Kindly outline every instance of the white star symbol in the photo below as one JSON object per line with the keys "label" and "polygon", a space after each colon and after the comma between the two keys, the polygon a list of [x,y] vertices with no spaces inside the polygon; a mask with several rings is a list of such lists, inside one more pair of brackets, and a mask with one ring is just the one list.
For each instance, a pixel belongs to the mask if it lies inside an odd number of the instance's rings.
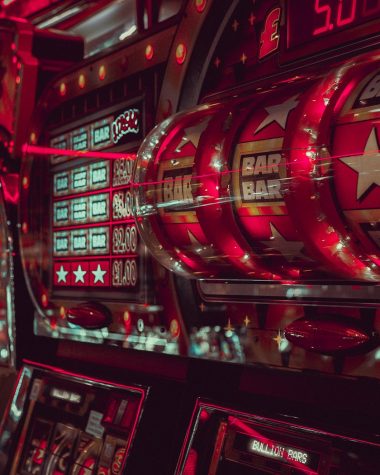
{"label": "white star symbol", "polygon": [[357,200],[359,200],[373,184],[379,186],[380,186],[380,160],[379,145],[377,139],[375,126],[369,136],[363,154],[341,158],[339,159],[352,169],[358,173],[357,192]]}
{"label": "white star symbol", "polygon": [[294,258],[300,255],[304,245],[301,241],[288,241],[283,237],[272,223],[270,223],[270,226],[272,238],[270,241],[262,241],[266,246],[280,252],[283,256],[288,262],[292,261]]}
{"label": "white star symbol", "polygon": [[94,276],[94,283],[95,283],[99,282],[104,283],[104,274],[106,274],[106,271],[102,270],[102,269],[99,263],[95,271],[92,271],[92,272]]}
{"label": "white star symbol", "polygon": [[259,125],[255,131],[254,134],[261,130],[265,127],[273,122],[277,122],[284,130],[285,128],[289,113],[297,106],[299,101],[297,100],[298,94],[288,99],[284,102],[280,104],[275,105],[266,107],[265,110],[268,114],[268,115]]}
{"label": "white star symbol", "polygon": [[206,117],[203,121],[194,126],[184,129],[184,134],[180,142],[176,148],[176,152],[180,152],[183,147],[189,142],[193,144],[195,148],[198,148],[198,144],[202,133],[207,126],[210,119],[210,117]]}
{"label": "white star symbol", "polygon": [[75,273],[76,280],[75,278],[75,283],[80,282],[84,283],[84,277],[87,272],[88,271],[84,271],[81,267],[81,265],[79,265],[76,271],[73,271],[74,275]]}
{"label": "white star symbol", "polygon": [[61,265],[60,268],[56,273],[58,277],[58,283],[61,282],[67,283],[66,282],[66,277],[68,273],[69,272],[64,269],[63,265]]}

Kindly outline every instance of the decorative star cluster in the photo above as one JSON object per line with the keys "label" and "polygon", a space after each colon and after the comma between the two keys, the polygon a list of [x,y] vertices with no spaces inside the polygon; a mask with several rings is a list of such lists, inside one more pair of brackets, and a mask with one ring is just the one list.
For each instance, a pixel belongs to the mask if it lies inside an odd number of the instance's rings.
{"label": "decorative star cluster", "polygon": [[[84,270],[80,263],[76,269],[72,271],[75,277],[74,283],[76,284],[81,283],[85,284],[85,277],[87,273],[91,273],[94,277],[93,284],[100,283],[105,284],[104,277],[107,272],[105,269],[104,271],[99,263],[96,269],[91,271]],[[62,264],[56,272],[57,278],[57,283],[68,283],[68,277],[69,271],[65,270],[64,266]]]}

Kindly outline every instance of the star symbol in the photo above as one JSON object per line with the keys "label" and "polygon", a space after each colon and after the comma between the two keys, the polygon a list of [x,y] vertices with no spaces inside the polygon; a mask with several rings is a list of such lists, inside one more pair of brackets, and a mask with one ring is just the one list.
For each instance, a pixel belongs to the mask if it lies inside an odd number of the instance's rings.
{"label": "star symbol", "polygon": [[233,23],[232,22],[232,27],[235,33],[237,31],[239,24],[239,22],[235,19]]}
{"label": "star symbol", "polygon": [[224,330],[228,332],[230,332],[234,330],[234,328],[231,324],[230,318],[229,320],[228,318],[228,322],[226,327],[224,327]]}
{"label": "star symbol", "polygon": [[207,126],[210,119],[210,117],[207,117],[199,123],[194,126],[184,129],[184,134],[180,142],[176,148],[175,152],[180,152],[183,147],[189,142],[193,144],[195,148],[198,148],[200,137],[203,132]]}
{"label": "star symbol", "polygon": [[66,277],[68,273],[69,272],[64,269],[63,265],[61,265],[60,268],[56,273],[58,277],[58,283],[61,282],[67,283],[66,282]]}
{"label": "star symbol", "polygon": [[206,307],[204,303],[202,302],[199,306],[199,307],[202,313],[203,312],[206,310]]}
{"label": "star symbol", "polygon": [[359,200],[373,185],[380,186],[380,159],[379,146],[376,133],[376,128],[374,127],[371,131],[365,146],[364,153],[361,155],[356,155],[338,159],[358,173],[357,192],[356,200]]}
{"label": "star symbol", "polygon": [[245,63],[247,60],[248,59],[244,52],[243,53],[240,59],[243,64],[245,64]]}
{"label": "star symbol", "polygon": [[286,124],[290,111],[294,109],[298,104],[299,101],[297,100],[298,94],[288,99],[284,102],[280,104],[275,105],[266,107],[265,110],[269,115],[261,122],[257,128],[254,133],[255,134],[271,123],[276,122],[285,130]]}
{"label": "star symbol", "polygon": [[99,263],[95,271],[91,271],[94,276],[94,283],[95,283],[99,282],[104,283],[104,274],[106,274],[106,271],[102,270],[102,269]]}
{"label": "star symbol", "polygon": [[249,18],[248,17],[248,21],[252,27],[254,25],[256,18],[252,12],[251,13],[251,14]]}
{"label": "star symbol", "polygon": [[215,67],[218,68],[219,68],[219,67],[221,63],[221,61],[219,57],[216,57],[215,61],[214,62]]}
{"label": "star symbol", "polygon": [[78,267],[76,271],[73,271],[73,274],[74,272],[76,278],[75,279],[75,283],[81,282],[84,283],[84,277],[87,272],[88,271],[84,271],[81,267],[81,265],[78,265]]}
{"label": "star symbol", "polygon": [[248,327],[248,326],[251,321],[248,316],[249,315],[246,315],[244,320],[243,321],[246,327]]}
{"label": "star symbol", "polygon": [[279,251],[288,262],[292,261],[296,257],[300,255],[304,245],[301,241],[289,241],[284,238],[277,229],[272,223],[270,223],[271,235],[272,236],[270,241],[263,241],[264,244],[269,248]]}

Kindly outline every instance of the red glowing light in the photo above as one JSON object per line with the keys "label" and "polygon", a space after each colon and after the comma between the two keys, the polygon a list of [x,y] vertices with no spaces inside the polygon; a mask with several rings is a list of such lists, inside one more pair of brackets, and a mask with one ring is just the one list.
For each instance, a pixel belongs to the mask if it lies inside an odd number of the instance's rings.
{"label": "red glowing light", "polygon": [[6,202],[14,204],[18,204],[19,198],[19,175],[16,173],[9,173],[1,177],[1,183],[3,190],[4,198]]}
{"label": "red glowing light", "polygon": [[197,12],[202,13],[205,9],[207,2],[207,0],[195,0],[195,7],[197,11]]}
{"label": "red glowing light", "polygon": [[80,74],[78,80],[78,84],[81,89],[83,89],[84,88],[86,84],[86,80],[84,74]]}
{"label": "red glowing light", "polygon": [[60,84],[59,89],[59,93],[61,96],[65,96],[67,92],[67,88],[65,83],[63,82],[61,83]]}
{"label": "red glowing light", "polygon": [[98,72],[98,76],[100,80],[104,80],[106,76],[106,69],[104,65],[101,65],[99,68]]}
{"label": "red glowing light", "polygon": [[149,43],[146,47],[145,52],[145,58],[149,61],[153,58],[154,52],[153,46],[150,44]]}
{"label": "red glowing light", "polygon": [[21,82],[21,77],[20,76],[16,76],[16,77],[15,81],[18,86]]}
{"label": "red glowing light", "polygon": [[136,160],[136,154],[134,153],[125,154],[121,153],[107,152],[85,151],[78,151],[66,149],[62,149],[47,147],[38,146],[27,144],[23,145],[22,150],[24,154],[49,155],[54,155],[67,156],[78,157],[82,156],[90,158],[108,159],[113,160],[124,158],[127,160]]}
{"label": "red glowing light", "polygon": [[180,334],[180,328],[178,320],[174,319],[170,322],[170,332],[173,337],[178,337]]}
{"label": "red glowing light", "polygon": [[43,293],[41,297],[41,300],[42,306],[46,308],[48,304],[48,298],[46,293]]}
{"label": "red glowing light", "polygon": [[176,56],[176,60],[179,65],[182,65],[185,61],[187,53],[187,49],[185,44],[181,43],[177,45],[175,56]]}
{"label": "red glowing light", "polygon": [[26,234],[28,231],[28,224],[25,222],[23,222],[21,228],[23,233]]}

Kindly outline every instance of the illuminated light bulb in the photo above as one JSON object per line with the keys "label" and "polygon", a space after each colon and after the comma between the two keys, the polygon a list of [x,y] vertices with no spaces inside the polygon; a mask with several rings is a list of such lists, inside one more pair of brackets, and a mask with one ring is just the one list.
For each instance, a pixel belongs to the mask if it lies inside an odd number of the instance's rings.
{"label": "illuminated light bulb", "polygon": [[61,96],[65,96],[67,92],[67,88],[65,83],[63,82],[61,83],[60,84],[59,89],[59,93]]}
{"label": "illuminated light bulb", "polygon": [[17,44],[13,43],[11,45],[11,50],[14,51],[17,49],[16,45]]}
{"label": "illuminated light bulb", "polygon": [[173,337],[178,337],[180,333],[180,327],[178,321],[179,320],[173,319],[170,323],[170,332]]}
{"label": "illuminated light bulb", "polygon": [[13,56],[12,59],[12,63],[15,64],[17,63],[17,56]]}
{"label": "illuminated light bulb", "polygon": [[37,137],[35,132],[32,132],[30,135],[30,142],[33,144],[35,144],[37,140]]}
{"label": "illuminated light bulb", "polygon": [[125,311],[123,315],[124,322],[129,322],[131,317],[130,314],[130,312],[129,311]]}
{"label": "illuminated light bulb", "polygon": [[106,76],[106,69],[104,65],[101,65],[99,68],[98,72],[98,76],[100,80],[104,80]]}
{"label": "illuminated light bulb", "polygon": [[46,294],[47,293],[43,293],[41,297],[41,300],[42,306],[46,308],[48,304],[48,298]]}
{"label": "illuminated light bulb", "polygon": [[81,89],[83,89],[84,88],[86,84],[86,80],[84,74],[80,74],[78,80],[78,84]]}
{"label": "illuminated light bulb", "polygon": [[18,86],[21,82],[21,77],[20,76],[16,76],[16,77],[15,81]]}
{"label": "illuminated light bulb", "polygon": [[29,180],[28,176],[24,176],[22,180],[22,186],[24,189],[28,189],[29,187]]}
{"label": "illuminated light bulb", "polygon": [[59,310],[59,313],[61,318],[65,318],[66,314],[66,310],[64,306],[61,306]]}
{"label": "illuminated light bulb", "polygon": [[205,9],[207,2],[207,0],[195,0],[194,3],[195,3],[195,7],[198,13],[202,13]]}
{"label": "illuminated light bulb", "polygon": [[187,49],[184,43],[179,43],[176,49],[176,53],[175,54],[177,63],[180,65],[182,65],[185,61],[187,53]]}
{"label": "illuminated light bulb", "polygon": [[145,52],[145,58],[149,61],[153,58],[154,52],[153,46],[150,44],[149,43],[146,47]]}
{"label": "illuminated light bulb", "polygon": [[21,228],[23,233],[26,234],[28,231],[28,224],[25,222],[23,222]]}

